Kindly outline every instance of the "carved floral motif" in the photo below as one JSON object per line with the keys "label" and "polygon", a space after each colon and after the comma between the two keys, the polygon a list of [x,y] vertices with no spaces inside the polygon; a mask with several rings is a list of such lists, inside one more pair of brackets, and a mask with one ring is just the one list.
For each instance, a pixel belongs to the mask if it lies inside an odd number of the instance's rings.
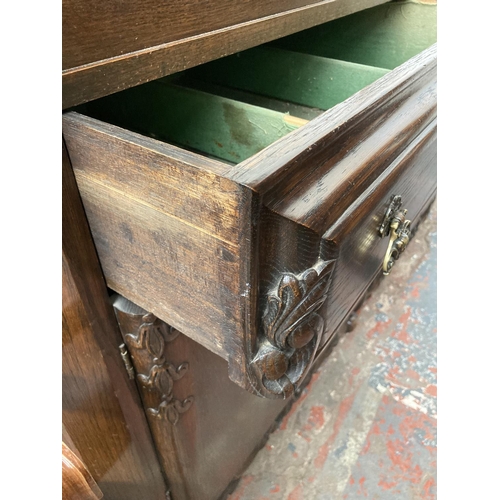
{"label": "carved floral motif", "polygon": [[190,396],[182,401],[175,399],[173,395],[174,382],[182,378],[190,366],[185,362],[176,367],[165,359],[165,348],[166,342],[170,342],[178,336],[179,332],[157,318],[152,314],[147,314],[142,317],[142,322],[136,334],[125,334],[125,341],[131,350],[146,350],[151,358],[151,366],[148,375],[138,374],[137,379],[145,389],[158,395],[160,400],[156,408],[148,408],[147,412],[152,416],[158,418],[166,418],[173,426],[177,423],[180,415],[188,410],[195,397]]}
{"label": "carved floral motif", "polygon": [[262,385],[268,397],[287,397],[292,394],[309,369],[313,361],[324,330],[324,320],[318,312],[326,299],[331,282],[335,260],[324,261],[320,259],[315,266],[298,275],[287,273],[282,274],[275,289],[268,294],[267,303],[262,322],[262,341],[252,363],[260,372]]}

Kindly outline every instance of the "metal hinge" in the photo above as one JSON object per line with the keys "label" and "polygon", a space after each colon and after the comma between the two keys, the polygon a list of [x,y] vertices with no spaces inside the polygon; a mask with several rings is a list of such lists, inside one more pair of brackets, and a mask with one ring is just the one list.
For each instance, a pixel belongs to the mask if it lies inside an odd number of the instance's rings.
{"label": "metal hinge", "polygon": [[125,344],[121,344],[119,347],[120,353],[127,372],[129,377],[129,379],[134,380],[135,376],[135,374],[133,366],[131,361],[130,356]]}

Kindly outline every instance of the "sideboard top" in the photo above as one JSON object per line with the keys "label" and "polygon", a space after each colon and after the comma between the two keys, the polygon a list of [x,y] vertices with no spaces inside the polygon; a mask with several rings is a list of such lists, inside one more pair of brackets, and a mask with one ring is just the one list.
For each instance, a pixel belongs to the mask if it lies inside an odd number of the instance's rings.
{"label": "sideboard top", "polygon": [[63,52],[62,57],[63,109],[67,108],[231,54],[388,1],[384,0],[275,0],[205,0],[201,2],[193,0],[174,0],[167,2],[160,0],[131,1],[109,0],[63,0]]}

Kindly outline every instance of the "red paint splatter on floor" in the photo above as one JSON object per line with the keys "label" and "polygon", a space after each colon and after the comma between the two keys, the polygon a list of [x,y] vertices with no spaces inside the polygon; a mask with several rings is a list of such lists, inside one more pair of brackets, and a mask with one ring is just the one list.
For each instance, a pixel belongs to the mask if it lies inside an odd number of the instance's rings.
{"label": "red paint splatter on floor", "polygon": [[304,390],[298,399],[293,404],[288,413],[284,416],[280,425],[279,430],[285,430],[287,427],[288,422],[291,417],[297,410],[300,406],[302,402],[307,396],[307,392],[304,388]]}
{"label": "red paint splatter on floor", "polygon": [[366,454],[369,450],[371,446],[371,441],[370,436],[367,436],[364,446],[360,454],[361,455],[362,455]]}
{"label": "red paint splatter on floor", "polygon": [[311,409],[309,419],[314,425],[315,427],[319,429],[323,427],[325,422],[324,413],[324,406],[313,406]]}
{"label": "red paint splatter on floor", "polygon": [[420,289],[422,286],[422,284],[417,282],[413,284],[412,288],[409,292],[410,297],[417,299],[420,297]]}
{"label": "red paint splatter on floor", "polygon": [[306,442],[310,443],[312,439],[311,437],[306,435],[301,431],[297,432],[297,435],[304,439]]}
{"label": "red paint splatter on floor", "polygon": [[310,412],[310,414],[306,423],[302,427],[299,433],[300,436],[307,440],[304,434],[312,430],[313,428],[317,429],[321,429],[324,425],[325,421],[324,414],[324,406],[312,406]]}
{"label": "red paint splatter on floor", "polygon": [[434,478],[429,478],[426,482],[423,487],[424,489],[424,495],[423,500],[430,500],[435,498],[435,495],[431,493],[431,489],[435,484]]}
{"label": "red paint splatter on floor", "polygon": [[[399,430],[404,440],[408,443],[413,437],[416,429],[423,430],[425,433],[422,439],[432,441],[436,438],[433,432],[436,426],[436,421],[430,417],[420,412],[408,410],[402,414],[404,417],[399,424]],[[434,450],[434,446],[430,448]]]}
{"label": "red paint splatter on floor", "polygon": [[314,465],[318,468],[322,468],[325,463],[331,446],[334,442],[340,430],[340,428],[347,415],[353,404],[357,391],[356,391],[346,398],[340,403],[337,417],[334,423],[333,430],[332,434],[328,438],[326,442],[319,448],[318,453],[314,461]]}
{"label": "red paint splatter on floor", "polygon": [[276,493],[280,492],[280,487],[279,485],[275,485],[270,491],[270,493]]}
{"label": "red paint splatter on floor", "polygon": [[361,494],[366,497],[368,496],[368,492],[364,484],[366,480],[366,479],[364,476],[359,479],[359,485],[360,487],[358,491],[358,495],[362,495]]}
{"label": "red paint splatter on floor", "polygon": [[389,482],[382,479],[380,481],[379,479],[378,486],[387,491],[393,488],[397,485],[397,482],[395,481]]}
{"label": "red paint splatter on floor", "polygon": [[312,374],[311,379],[307,385],[303,390],[300,396],[293,404],[290,409],[283,418],[279,427],[279,430],[286,430],[289,419],[294,415],[297,410],[301,405],[302,401],[306,398],[309,392],[310,387],[316,382],[322,372],[318,371]]}
{"label": "red paint splatter on floor", "polygon": [[405,454],[405,443],[399,439],[393,440],[386,440],[387,455],[393,464],[393,468],[398,468],[401,472],[406,473],[411,467],[411,453]]}
{"label": "red paint splatter on floor", "polygon": [[254,476],[250,475],[242,477],[238,486],[238,491],[228,497],[228,500],[241,500],[244,494],[245,490],[248,485],[254,481]]}
{"label": "red paint splatter on floor", "polygon": [[406,306],[407,311],[401,315],[398,321],[398,325],[401,325],[401,329],[395,330],[392,336],[397,339],[405,343],[411,343],[411,338],[407,331],[408,323],[412,313],[411,307]]}
{"label": "red paint splatter on floor", "polygon": [[366,334],[367,339],[371,340],[375,335],[376,334],[384,333],[383,332],[387,326],[391,323],[390,319],[386,321],[377,321],[374,327],[371,328]]}
{"label": "red paint splatter on floor", "polygon": [[351,485],[355,484],[355,480],[353,476],[350,476],[349,482]]}
{"label": "red paint splatter on floor", "polygon": [[437,374],[437,367],[430,367],[429,370],[431,372]]}
{"label": "red paint splatter on floor", "polygon": [[437,386],[432,384],[427,386],[424,392],[432,396],[437,396]]}
{"label": "red paint splatter on floor", "polygon": [[406,377],[420,382],[421,381],[421,377],[420,376],[417,372],[412,369],[408,369],[405,373]]}
{"label": "red paint splatter on floor", "polygon": [[287,500],[302,500],[303,496],[302,495],[302,485],[300,484],[299,483],[289,495],[287,498]]}

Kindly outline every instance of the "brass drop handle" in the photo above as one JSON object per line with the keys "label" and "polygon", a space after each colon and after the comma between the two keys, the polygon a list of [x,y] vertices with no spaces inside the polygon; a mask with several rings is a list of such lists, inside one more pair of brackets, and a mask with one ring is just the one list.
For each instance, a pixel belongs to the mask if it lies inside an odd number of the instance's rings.
{"label": "brass drop handle", "polygon": [[390,236],[388,247],[384,259],[382,267],[384,276],[389,274],[395,262],[404,251],[410,239],[410,227],[411,221],[406,219],[407,210],[401,210],[402,202],[401,196],[395,194],[392,198],[381,225],[379,229],[379,233],[381,237]]}

